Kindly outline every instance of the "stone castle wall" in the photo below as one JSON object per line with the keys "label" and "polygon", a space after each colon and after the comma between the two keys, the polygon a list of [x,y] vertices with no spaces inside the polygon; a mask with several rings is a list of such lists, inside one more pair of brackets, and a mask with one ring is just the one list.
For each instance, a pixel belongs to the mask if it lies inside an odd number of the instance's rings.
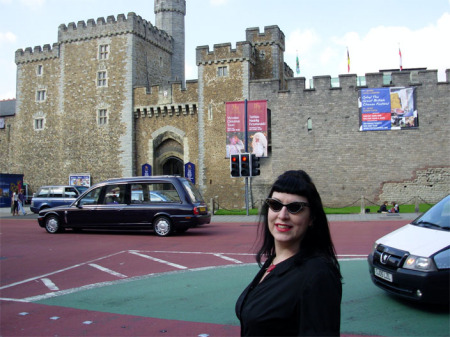
{"label": "stone castle wall", "polygon": [[[113,15],[106,19],[88,20],[87,25],[81,20],[78,24],[60,25],[58,33],[58,43],[42,47],[20,49],[16,52],[17,76],[17,113],[11,125],[13,135],[8,145],[10,155],[1,161],[2,172],[22,172],[32,191],[45,184],[67,184],[69,173],[89,172],[94,182],[117,176],[131,176],[135,174],[135,132],[133,108],[133,88],[137,85],[144,85],[148,87],[156,82],[163,83],[170,79],[171,69],[172,38],[133,13],[129,13],[127,18],[121,14],[115,19]],[[101,109],[107,109],[108,121],[107,125],[98,125],[98,114]],[[99,71],[107,71],[107,85],[100,88],[97,84]],[[34,130],[33,124],[36,116],[45,118],[44,130]],[[108,45],[108,57],[104,60],[99,58],[99,45]],[[42,102],[36,102],[36,92],[41,89],[46,90],[46,99]],[[42,75],[37,75],[37,67],[42,69]]]}
{"label": "stone castle wall", "polygon": [[[122,15],[59,26],[58,43],[17,51],[17,115],[7,120],[10,127],[0,130],[2,156],[0,168],[3,173],[25,173],[25,179],[33,191],[43,184],[66,184],[70,173],[89,172],[94,183],[112,177],[139,175],[141,166],[149,162],[158,174],[164,161],[172,156],[196,164],[196,181],[206,200],[215,198],[223,208],[244,208],[244,179],[230,178],[229,160],[226,156],[225,102],[246,100],[267,100],[271,116],[271,133],[269,158],[261,158],[261,175],[250,180],[250,201],[257,207],[264,198],[277,175],[289,169],[303,169],[312,175],[326,206],[337,207],[349,205],[363,196],[378,203],[385,201],[409,202],[414,195],[423,196],[426,202],[435,202],[450,191],[449,141],[450,69],[445,83],[437,83],[437,71],[393,72],[391,86],[416,87],[419,128],[410,130],[359,132],[358,92],[363,88],[384,87],[382,73],[366,74],[366,87],[358,87],[356,75],[340,75],[340,87],[332,87],[330,76],[314,77],[314,89],[305,89],[305,78],[292,78],[293,71],[283,62],[284,34],[277,26],[265,27],[264,32],[250,27],[246,32],[246,41],[236,43],[235,49],[228,43],[214,45],[214,51],[202,45],[195,50],[199,80],[172,83],[173,38],[133,13]],[[106,69],[108,85],[100,88],[96,83],[98,72]],[[99,45],[110,45],[108,60],[99,60]],[[108,124],[99,126],[98,113],[100,109],[108,110]],[[35,117],[44,118],[45,129],[34,130]],[[46,100],[37,102],[36,96],[39,89],[46,90]],[[227,70],[225,76],[219,75],[224,66]],[[42,74],[37,74],[38,67],[42,67]]]}
{"label": "stone castle wall", "polygon": [[[418,129],[391,131],[359,131],[358,91],[363,88],[356,86],[356,75],[344,75],[339,77],[341,87],[332,89],[329,76],[314,77],[314,89],[305,89],[305,81],[301,78],[288,80],[288,91],[277,91],[277,81],[252,81],[250,85],[250,96],[252,100],[267,99],[272,121],[272,148],[270,159],[262,159],[261,176],[253,179],[253,187],[254,199],[260,200],[264,198],[273,179],[287,169],[303,169],[310,173],[321,193],[324,203],[329,206],[344,206],[363,196],[376,202],[395,199],[399,203],[409,201],[413,195],[423,195],[427,197],[428,202],[435,202],[450,192],[450,158],[450,144],[447,139],[449,127],[450,85],[448,81],[443,83],[437,83],[437,71],[422,71],[415,75],[408,72],[392,74],[392,86],[415,86],[417,90],[417,107],[419,118],[419,125]],[[366,74],[367,87],[383,87],[382,73]],[[429,178],[436,183],[424,184],[418,183]],[[308,118],[312,123],[312,131],[307,128]]]}

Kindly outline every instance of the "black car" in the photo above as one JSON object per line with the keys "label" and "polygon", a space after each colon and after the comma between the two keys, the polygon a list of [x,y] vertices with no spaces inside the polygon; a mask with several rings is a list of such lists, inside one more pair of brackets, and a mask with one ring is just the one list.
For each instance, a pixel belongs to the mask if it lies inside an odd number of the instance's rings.
{"label": "black car", "polygon": [[52,234],[64,231],[66,228],[77,229],[114,229],[153,230],[158,236],[167,236],[175,232],[184,232],[191,228],[201,225],[210,223],[211,215],[200,193],[192,183],[186,178],[171,176],[154,176],[150,177],[141,177],[112,179],[97,184],[88,189],[70,205],[46,209],[39,212],[38,222],[40,227],[46,228],[47,232]]}

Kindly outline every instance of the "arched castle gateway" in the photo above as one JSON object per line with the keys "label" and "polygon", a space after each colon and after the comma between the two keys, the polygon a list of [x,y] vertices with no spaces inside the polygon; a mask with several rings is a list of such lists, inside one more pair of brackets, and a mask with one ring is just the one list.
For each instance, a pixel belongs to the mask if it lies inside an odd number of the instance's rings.
{"label": "arched castle gateway", "polygon": [[[16,51],[17,77],[16,116],[5,121],[6,127],[0,130],[0,172],[23,173],[25,182],[34,190],[45,184],[66,184],[71,173],[89,172],[93,183],[114,177],[142,175],[142,165],[150,165],[153,174],[183,174],[186,163],[194,167],[195,181],[206,199],[215,198],[225,208],[244,208],[244,179],[230,177],[229,161],[226,157],[225,103],[246,100],[266,100],[269,113],[269,157],[261,159],[261,175],[251,179],[250,190],[255,203],[263,199],[275,177],[288,169],[304,169],[312,175],[327,206],[345,206],[364,196],[371,200],[407,202],[417,195],[429,202],[437,201],[450,190],[450,151],[448,138],[450,95],[449,84],[450,70],[446,71],[447,82],[437,82],[437,71],[422,69],[383,72],[366,74],[363,81],[355,75],[342,75],[336,80],[328,76],[314,76],[314,88],[305,88],[305,78],[293,78],[293,72],[284,62],[285,38],[279,26],[266,26],[262,32],[257,27],[245,30],[245,40],[232,45],[228,43],[196,47],[198,79],[184,80],[184,18],[186,14],[186,2],[182,0],[155,0],[156,26],[133,13],[61,25],[58,29],[58,41],[51,45]],[[397,87],[414,88],[418,126],[399,130],[360,131],[362,116],[360,112],[361,91],[369,89],[392,89]]]}

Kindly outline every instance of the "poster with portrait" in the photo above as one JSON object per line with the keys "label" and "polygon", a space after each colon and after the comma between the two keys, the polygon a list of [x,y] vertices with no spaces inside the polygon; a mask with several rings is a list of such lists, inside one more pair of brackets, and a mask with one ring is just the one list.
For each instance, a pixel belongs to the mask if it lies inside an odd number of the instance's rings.
{"label": "poster with portrait", "polygon": [[227,102],[226,105],[226,157],[229,158],[231,154],[245,153],[245,137],[246,133],[245,112],[245,104],[247,104],[247,136],[248,152],[252,153],[259,157],[268,157],[268,125],[267,100],[258,100],[256,101],[249,101]]}
{"label": "poster with portrait", "polygon": [[416,107],[416,88],[412,87],[394,87],[392,88],[378,88],[364,89],[360,90],[359,95],[358,103],[360,115],[360,131],[399,130],[417,128],[419,125],[418,115]]}
{"label": "poster with portrait", "polygon": [[81,186],[90,187],[91,185],[91,175],[88,173],[78,173],[74,174],[70,174],[69,177],[69,185],[76,186]]}

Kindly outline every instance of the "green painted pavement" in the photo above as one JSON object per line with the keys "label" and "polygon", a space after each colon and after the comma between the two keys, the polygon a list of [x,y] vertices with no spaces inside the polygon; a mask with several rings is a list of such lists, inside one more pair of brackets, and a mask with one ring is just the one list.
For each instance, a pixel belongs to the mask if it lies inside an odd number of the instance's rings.
{"label": "green painted pavement", "polygon": [[[198,269],[154,275],[130,280],[123,280],[107,286],[97,287],[35,302],[42,304],[113,313],[184,321],[212,323],[228,325],[240,325],[234,313],[235,301],[243,289],[251,280],[257,271],[257,266],[253,264]],[[344,277],[341,333],[348,334],[391,336],[450,336],[449,308],[439,308],[413,304],[390,296],[373,285],[369,276],[367,263],[364,259],[354,261],[341,261],[342,272]]]}

